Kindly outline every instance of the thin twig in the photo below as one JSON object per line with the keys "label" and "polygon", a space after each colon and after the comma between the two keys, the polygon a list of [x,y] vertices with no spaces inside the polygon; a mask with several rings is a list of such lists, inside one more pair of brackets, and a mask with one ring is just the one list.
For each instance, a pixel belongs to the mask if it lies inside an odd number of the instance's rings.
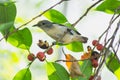
{"label": "thin twig", "polygon": [[120,19],[119,22],[118,21],[117,26],[111,38],[112,38],[111,41],[108,46],[104,53],[103,59],[99,66],[98,67],[95,74],[95,78],[93,79],[95,79],[99,72],[105,61],[107,56],[107,53],[112,46],[114,42],[115,38],[116,35],[119,29],[120,25]]}
{"label": "thin twig", "polygon": [[105,39],[104,40],[106,44],[107,37],[112,24],[113,24],[113,20],[116,14],[117,13],[114,13],[109,23],[109,26],[107,30],[106,31]]}
{"label": "thin twig", "polygon": [[112,49],[114,53],[114,55],[117,59],[120,64],[120,61],[117,55],[117,52],[113,47],[112,45]]}
{"label": "thin twig", "polygon": [[77,25],[75,24],[78,24],[79,21],[83,19],[83,17],[85,17],[92,8],[102,1],[104,0],[100,0],[98,1],[89,7],[86,11],[76,22],[72,24],[73,27]]}
{"label": "thin twig", "polygon": [[29,21],[22,25],[18,27],[18,29],[28,24],[39,17],[40,17],[45,13],[59,4],[60,4],[64,1],[66,0],[61,0],[61,1],[55,4],[40,14],[36,16]]}
{"label": "thin twig", "polygon": [[69,1],[67,0],[62,0],[60,1],[49,8],[40,14],[34,17],[29,21],[23,24],[8,34],[3,36],[0,40],[1,42],[5,37],[6,39],[8,35],[9,36],[14,33],[18,31],[21,27],[25,26],[31,22],[39,17],[40,17],[45,13],[56,6],[60,4],[64,1]]}
{"label": "thin twig", "polygon": [[56,44],[51,43],[53,44],[49,46],[44,52],[45,53]]}
{"label": "thin twig", "polygon": [[[94,56],[93,56],[89,58],[76,60],[57,60],[54,62],[60,62],[58,61],[67,62],[76,62],[81,61],[90,60],[94,58],[97,58],[103,55],[96,56],[98,55]],[[64,52],[65,56],[67,55],[65,54]]]}
{"label": "thin twig", "polygon": [[[112,25],[120,15],[119,13],[117,16],[115,17],[115,14],[114,13],[109,23],[108,28],[103,32],[103,34],[99,37],[99,41],[102,37],[111,28]],[[115,18],[114,17],[115,17]]]}
{"label": "thin twig", "polygon": [[114,12],[114,13],[109,22],[109,26],[108,27],[99,38],[99,41],[106,32],[106,36],[104,41],[106,42],[107,38],[108,32],[112,25],[120,15],[119,13],[115,18],[115,16],[120,9],[120,7],[118,7]]}
{"label": "thin twig", "polygon": [[120,45],[120,38],[119,36],[118,45],[116,50],[116,54],[118,52]]}
{"label": "thin twig", "polygon": [[[74,62],[83,61],[85,60],[57,60],[54,62],[61,62],[59,61],[66,62]],[[87,58],[86,60],[88,60]]]}

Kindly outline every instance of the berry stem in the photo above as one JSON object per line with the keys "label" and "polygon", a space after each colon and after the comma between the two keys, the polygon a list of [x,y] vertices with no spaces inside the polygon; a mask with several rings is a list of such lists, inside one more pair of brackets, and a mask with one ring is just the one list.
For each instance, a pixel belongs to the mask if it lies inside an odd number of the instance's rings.
{"label": "berry stem", "polygon": [[29,63],[27,64],[29,65],[27,65],[29,69],[30,67],[35,60],[36,58],[35,56],[35,59]]}
{"label": "berry stem", "polygon": [[48,47],[44,52],[45,53],[51,48],[55,45],[54,43]]}

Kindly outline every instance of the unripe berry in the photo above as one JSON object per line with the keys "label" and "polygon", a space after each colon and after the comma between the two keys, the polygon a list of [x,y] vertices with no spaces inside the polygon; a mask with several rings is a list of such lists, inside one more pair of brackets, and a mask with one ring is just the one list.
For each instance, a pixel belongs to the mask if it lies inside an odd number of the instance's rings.
{"label": "unripe berry", "polygon": [[53,48],[50,48],[47,52],[48,55],[51,55],[53,52]]}
{"label": "unripe berry", "polygon": [[34,61],[35,57],[35,55],[31,53],[27,56],[27,59],[30,61]]}
{"label": "unripe berry", "polygon": [[102,44],[98,44],[97,46],[97,50],[99,50],[99,51],[103,50],[104,46]]}
{"label": "unripe berry", "polygon": [[94,59],[92,59],[91,61],[92,63],[92,65],[95,69],[98,65],[98,61]]}
{"label": "unripe berry", "polygon": [[37,43],[38,46],[43,49],[47,49],[49,47],[49,43],[46,41],[39,40],[39,43]]}
{"label": "unripe berry", "polygon": [[39,52],[37,53],[37,57],[40,61],[44,61],[46,57],[44,53],[43,52]]}
{"label": "unripe berry", "polygon": [[99,44],[98,40],[93,40],[92,43],[93,46],[97,46]]}

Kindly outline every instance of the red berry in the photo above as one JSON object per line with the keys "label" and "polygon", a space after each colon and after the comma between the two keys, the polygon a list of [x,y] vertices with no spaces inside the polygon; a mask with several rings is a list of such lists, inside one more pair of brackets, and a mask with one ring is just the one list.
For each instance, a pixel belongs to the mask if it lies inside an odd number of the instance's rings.
{"label": "red berry", "polygon": [[31,53],[31,55],[30,53],[27,57],[29,61],[33,61],[35,59],[35,55]]}
{"label": "red berry", "polygon": [[94,78],[94,76],[90,76],[89,80],[93,80]]}
{"label": "red berry", "polygon": [[95,69],[98,65],[98,61],[94,59],[92,59],[91,61],[92,63],[92,65]]}
{"label": "red berry", "polygon": [[97,46],[97,50],[101,51],[104,47],[102,44],[98,44]]}
{"label": "red berry", "polygon": [[53,48],[50,48],[47,52],[48,55],[51,55],[53,52]]}
{"label": "red berry", "polygon": [[40,61],[44,61],[46,57],[44,53],[43,52],[39,52],[37,53],[37,57]]}
{"label": "red berry", "polygon": [[99,44],[98,40],[93,40],[92,43],[93,46],[97,46]]}

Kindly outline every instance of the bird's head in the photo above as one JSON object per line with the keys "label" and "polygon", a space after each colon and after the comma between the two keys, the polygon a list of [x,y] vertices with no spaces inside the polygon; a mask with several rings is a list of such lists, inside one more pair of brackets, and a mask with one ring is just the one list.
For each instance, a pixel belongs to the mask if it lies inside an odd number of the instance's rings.
{"label": "bird's head", "polygon": [[46,20],[41,20],[43,21],[39,21],[37,24],[33,25],[33,27],[38,26],[38,27],[43,29],[47,28],[51,28],[52,27],[52,23],[50,21]]}

